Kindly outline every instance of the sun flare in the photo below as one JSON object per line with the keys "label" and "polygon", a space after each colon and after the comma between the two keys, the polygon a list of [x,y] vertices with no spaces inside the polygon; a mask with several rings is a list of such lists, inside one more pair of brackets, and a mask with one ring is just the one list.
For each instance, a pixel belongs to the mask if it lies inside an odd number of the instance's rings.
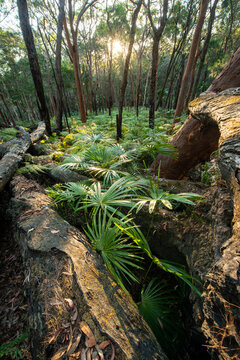
{"label": "sun flare", "polygon": [[124,53],[125,49],[123,45],[120,40],[116,39],[113,42],[113,56],[118,56]]}

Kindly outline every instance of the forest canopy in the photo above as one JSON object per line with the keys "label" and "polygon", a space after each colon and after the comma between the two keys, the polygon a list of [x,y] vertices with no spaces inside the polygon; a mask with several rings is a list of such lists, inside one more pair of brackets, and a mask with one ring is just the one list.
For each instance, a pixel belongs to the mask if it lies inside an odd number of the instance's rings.
{"label": "forest canopy", "polygon": [[[80,112],[82,121],[86,121],[88,113],[108,110],[110,115],[112,107],[133,107],[137,110],[142,106],[149,108],[149,126],[154,128],[154,112],[159,108],[176,109],[181,85],[188,62],[189,54],[195,40],[191,69],[187,79],[187,86],[184,97],[183,110],[188,102],[207,89],[213,80],[239,46],[239,19],[240,3],[236,0],[197,1],[193,0],[179,1],[157,1],[149,0],[148,2],[88,0],[84,2],[72,0],[64,1],[50,0],[38,1],[27,1],[28,14],[42,76],[43,88],[50,117],[56,116],[58,100],[58,89],[62,89],[60,96],[65,116]],[[30,70],[26,47],[19,24],[18,5],[26,1],[2,1],[0,3],[1,10],[0,25],[0,84],[1,124],[11,124],[13,119],[24,122],[36,123],[40,119],[33,81]],[[198,28],[201,10],[205,5],[205,11],[202,15],[202,30]],[[59,11],[62,5],[62,23]],[[56,62],[60,57],[60,67]],[[61,73],[61,80],[59,80],[59,68]]]}

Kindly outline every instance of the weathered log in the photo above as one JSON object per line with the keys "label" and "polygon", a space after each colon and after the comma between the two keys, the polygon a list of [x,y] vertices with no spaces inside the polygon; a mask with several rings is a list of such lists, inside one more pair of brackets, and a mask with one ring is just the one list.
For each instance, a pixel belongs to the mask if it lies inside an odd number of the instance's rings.
{"label": "weathered log", "polygon": [[44,122],[40,122],[36,130],[32,132],[30,136],[31,136],[31,143],[34,144],[41,139],[44,134],[46,130],[46,127]]}
{"label": "weathered log", "polygon": [[45,130],[45,126],[44,123],[40,123],[38,127],[31,135],[26,132],[23,128],[19,128],[22,132],[22,137],[14,141],[8,142],[10,143],[2,149],[2,153],[3,157],[0,161],[0,193],[12,177],[19,166],[24,157],[26,152],[32,143],[36,141],[41,138]]}
{"label": "weathered log", "polygon": [[47,171],[47,174],[54,180],[59,183],[74,182],[82,181],[84,180],[88,180],[88,177],[87,177],[76,172],[72,170],[60,167],[55,164],[50,166],[49,171]]}
{"label": "weathered log", "polygon": [[159,154],[151,166],[151,170],[156,174],[158,173],[159,162],[161,164],[160,171],[160,175],[162,178],[173,179],[181,179],[186,175],[189,170],[199,163],[209,160],[211,153],[217,149],[219,134],[218,126],[212,123],[206,124],[201,124],[198,120],[191,116],[189,117],[181,128],[173,138],[171,144],[178,150],[178,156],[177,160],[174,159],[161,154]]}
{"label": "weathered log", "polygon": [[219,166],[223,176],[231,189],[234,207],[231,234],[222,245],[220,249],[220,256],[206,275],[207,280],[204,287],[205,289],[203,296],[203,308],[205,320],[202,327],[205,334],[208,337],[212,347],[218,352],[220,358],[225,360],[236,359],[240,358],[240,338],[239,334],[240,322],[239,303],[240,305],[240,254],[239,250],[240,234],[240,188],[239,184],[240,158],[240,132],[239,128],[240,122],[239,106],[240,102],[240,88],[235,89],[229,89],[218,94],[205,94],[190,104],[190,109],[194,116],[200,120],[204,118],[208,121],[217,123],[221,133],[220,140],[220,147]]}
{"label": "weathered log", "polygon": [[[180,179],[184,177],[192,167],[204,161],[209,160],[211,153],[218,149],[218,140],[220,134],[215,122],[209,123],[206,119],[202,118],[200,123],[192,113],[181,128],[174,136],[170,143],[177,149],[179,155],[178,160],[168,159],[163,155],[159,154],[151,166],[153,172],[157,175],[159,164],[160,162],[161,164],[160,172],[162,177],[173,179]],[[240,87],[240,76],[238,76],[240,72],[240,47],[231,58],[228,63],[206,92],[215,93],[234,87]]]}
{"label": "weathered log", "polygon": [[[90,326],[97,344],[110,339],[116,352],[115,358],[119,360],[132,359],[167,359],[147,325],[139,314],[136,306],[130,296],[126,295],[113,280],[108,272],[99,255],[92,250],[84,235],[61,218],[50,206],[51,200],[36,183],[21,176],[16,176],[11,183],[13,194],[8,211],[14,225],[14,237],[20,245],[26,268],[26,289],[30,304],[30,310],[29,325],[31,333],[31,339],[33,359],[47,359],[51,356],[49,346],[50,339],[61,327],[71,325],[72,333],[77,329],[81,328],[81,321],[85,321]],[[77,312],[73,321],[66,325],[66,314],[63,303],[66,298],[73,302]],[[85,347],[84,343],[80,343],[80,351]],[[56,344],[52,351],[55,352],[59,349]],[[68,353],[65,347],[64,354]]]}

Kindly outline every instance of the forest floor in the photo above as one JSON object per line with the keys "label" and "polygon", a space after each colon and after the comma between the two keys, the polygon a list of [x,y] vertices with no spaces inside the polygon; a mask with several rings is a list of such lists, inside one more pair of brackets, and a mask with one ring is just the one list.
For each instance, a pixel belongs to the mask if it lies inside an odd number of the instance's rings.
{"label": "forest floor", "polygon": [[[18,171],[18,173],[37,180],[41,185],[50,186],[55,182],[46,176],[45,172],[49,164],[61,165],[64,159],[71,159],[70,163],[75,170],[78,160],[84,169],[89,167],[87,175],[95,176],[102,181],[101,176],[105,176],[103,186],[106,186],[105,179],[115,181],[122,176],[121,171],[129,171],[129,176],[141,176],[159,152],[167,153],[172,157],[174,150],[167,145],[170,137],[169,131],[172,127],[171,122],[171,114],[159,114],[155,130],[149,130],[144,111],[138,119],[131,111],[126,115],[127,121],[123,126],[124,138],[119,145],[115,143],[115,120],[103,114],[91,119],[88,124],[83,126],[77,118],[72,118],[70,122],[72,132],[63,131],[60,138],[54,134],[50,137],[45,136],[35,147],[30,154],[26,154],[25,163]],[[0,359],[31,359],[27,325],[28,309],[28,304],[24,294],[24,284],[27,276],[24,272],[20,252],[16,244],[11,237],[11,226],[6,222],[1,224],[0,263]],[[199,168],[197,172],[198,179],[194,178],[195,172],[190,180],[203,182],[208,185],[215,179],[209,170],[210,164],[206,163],[203,167]],[[6,190],[0,197],[0,218],[4,219],[8,201],[8,194]],[[57,187],[50,190],[56,195],[61,188]],[[4,139],[2,134],[2,142],[10,140],[8,138]],[[15,137],[16,134],[6,134]],[[166,208],[170,206],[168,201]]]}
{"label": "forest floor", "polygon": [[9,231],[9,227],[7,223],[1,223],[1,230],[0,255],[0,337],[1,341],[0,352],[0,357],[3,359],[24,359],[28,360],[32,359],[29,347],[27,321],[28,305],[26,297],[24,295],[24,284],[25,278],[22,260],[17,244],[12,239]]}

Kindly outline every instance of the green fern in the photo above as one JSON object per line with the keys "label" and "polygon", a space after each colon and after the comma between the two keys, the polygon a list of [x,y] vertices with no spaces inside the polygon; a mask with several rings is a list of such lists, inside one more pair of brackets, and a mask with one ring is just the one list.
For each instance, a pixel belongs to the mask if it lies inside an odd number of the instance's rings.
{"label": "green fern", "polygon": [[22,355],[21,350],[19,346],[25,339],[29,337],[29,333],[28,330],[10,342],[9,343],[5,343],[0,346],[0,358],[2,357],[9,356],[13,359],[22,358]]}

